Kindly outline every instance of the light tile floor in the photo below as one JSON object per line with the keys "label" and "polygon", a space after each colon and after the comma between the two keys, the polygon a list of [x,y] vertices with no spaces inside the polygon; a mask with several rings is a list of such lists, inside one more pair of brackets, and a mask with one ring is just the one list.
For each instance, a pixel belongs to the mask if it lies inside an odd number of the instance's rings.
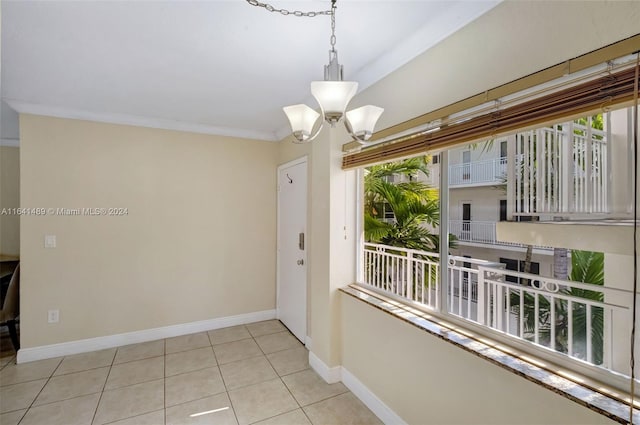
{"label": "light tile floor", "polygon": [[3,355],[0,359],[0,425],[98,425],[102,424],[135,425],[228,424],[296,425],[381,424],[379,420],[342,383],[328,385],[308,366],[308,351],[279,321],[273,320],[71,356],[16,365],[14,356]]}

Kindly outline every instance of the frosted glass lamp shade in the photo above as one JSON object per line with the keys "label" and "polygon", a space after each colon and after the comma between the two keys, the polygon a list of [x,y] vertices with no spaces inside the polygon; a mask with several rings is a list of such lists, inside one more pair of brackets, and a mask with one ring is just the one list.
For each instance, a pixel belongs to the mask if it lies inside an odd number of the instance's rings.
{"label": "frosted glass lamp shade", "polygon": [[371,137],[377,121],[385,109],[371,105],[367,105],[362,107],[346,112],[346,119],[353,135],[362,140],[367,140]]}
{"label": "frosted glass lamp shade", "polygon": [[333,124],[341,119],[343,115],[347,105],[356,93],[358,86],[358,82],[342,81],[313,81],[311,84],[311,90],[312,94],[320,105],[325,115],[324,119]]}
{"label": "frosted glass lamp shade", "polygon": [[313,129],[315,123],[320,115],[320,114],[308,106],[303,104],[296,104],[298,105],[285,106],[283,109],[288,118],[294,135],[298,141],[304,141],[309,138]]}

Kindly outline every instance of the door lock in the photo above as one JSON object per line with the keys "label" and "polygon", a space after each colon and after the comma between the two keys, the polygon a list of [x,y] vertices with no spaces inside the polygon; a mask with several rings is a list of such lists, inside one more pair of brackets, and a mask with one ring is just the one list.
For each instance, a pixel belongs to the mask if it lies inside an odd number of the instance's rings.
{"label": "door lock", "polygon": [[297,264],[300,265],[304,265],[304,260],[302,259],[298,260],[297,259]]}

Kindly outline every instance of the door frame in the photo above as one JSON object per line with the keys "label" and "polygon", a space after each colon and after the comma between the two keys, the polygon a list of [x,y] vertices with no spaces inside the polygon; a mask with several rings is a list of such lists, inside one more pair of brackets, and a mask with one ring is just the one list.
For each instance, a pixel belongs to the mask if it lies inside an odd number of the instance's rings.
{"label": "door frame", "polygon": [[309,180],[308,154],[298,158],[282,164],[277,167],[277,174],[276,178],[277,186],[277,217],[276,240],[276,315],[279,320],[280,315],[279,310],[279,303],[281,288],[280,266],[281,260],[280,252],[281,246],[280,234],[281,224],[281,212],[280,204],[281,198],[280,193],[280,186],[283,182],[280,181],[281,170],[305,163],[307,174],[306,178],[307,182],[306,193],[305,235],[305,260],[307,263],[306,281],[304,286],[305,298],[305,312],[306,316],[305,321],[305,345],[309,343],[310,339],[308,334],[309,330],[309,292],[308,288],[309,282],[308,276],[309,244],[309,237],[308,239],[309,230],[308,226]]}

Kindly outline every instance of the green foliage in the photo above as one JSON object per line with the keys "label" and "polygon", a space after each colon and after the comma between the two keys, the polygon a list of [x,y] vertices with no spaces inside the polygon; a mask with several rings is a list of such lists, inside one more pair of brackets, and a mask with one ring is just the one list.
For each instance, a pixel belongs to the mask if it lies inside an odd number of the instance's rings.
{"label": "green foliage", "polygon": [[[568,330],[569,310],[568,302],[563,300],[554,300],[554,307],[555,313],[553,318],[551,312],[551,302],[550,298],[538,295],[539,311],[538,323],[540,344],[551,348],[559,352],[568,353]],[[604,254],[596,252],[572,250],[572,270],[568,280],[602,286],[604,285]],[[576,301],[572,303],[571,317],[573,332],[573,354],[586,360],[587,305]],[[604,341],[603,337],[604,321],[604,313],[601,307],[593,307],[590,312],[591,318],[592,360],[594,364],[601,364],[603,360]],[[523,298],[523,315],[525,338],[532,341],[535,327],[535,295],[524,291]],[[575,288],[561,289],[558,293],[581,299],[602,302],[604,298],[602,292]],[[516,290],[510,290],[509,296],[512,314],[520,315],[520,292]],[[551,326],[555,327],[555,340],[551,341]]]}
{"label": "green foliage", "polygon": [[[604,115],[601,113],[591,116],[591,127],[598,130],[604,130]],[[584,117],[577,119],[575,122],[578,124],[586,126],[588,125],[588,118],[590,117]]]}
{"label": "green foliage", "polygon": [[[572,253],[572,270],[569,278],[570,280],[602,286],[604,285],[604,254],[600,252],[581,251],[575,250]],[[596,307],[591,309],[591,320],[592,354],[594,363],[598,364],[602,363],[603,359],[604,312],[602,308]],[[574,345],[575,349],[586,353],[587,308],[585,304],[574,304],[573,309]],[[564,292],[568,295],[594,301],[603,302],[605,298],[601,292],[573,288]]]}
{"label": "green foliage", "polygon": [[[365,240],[372,242],[377,242],[387,245],[428,251],[432,251],[439,248],[439,239],[437,234],[432,234],[425,224],[435,228],[439,223],[439,200],[437,190],[414,178],[421,173],[428,174],[429,156],[423,156],[369,167],[365,176],[364,212]],[[390,209],[393,213],[394,218],[392,222],[385,222],[383,214],[385,209]],[[397,183],[389,183],[388,178],[392,176],[404,176],[410,179]]]}
{"label": "green foliage", "polygon": [[580,282],[603,286],[604,284],[604,254],[600,252],[574,250],[571,252],[572,260],[572,268],[570,276],[570,280]]}

